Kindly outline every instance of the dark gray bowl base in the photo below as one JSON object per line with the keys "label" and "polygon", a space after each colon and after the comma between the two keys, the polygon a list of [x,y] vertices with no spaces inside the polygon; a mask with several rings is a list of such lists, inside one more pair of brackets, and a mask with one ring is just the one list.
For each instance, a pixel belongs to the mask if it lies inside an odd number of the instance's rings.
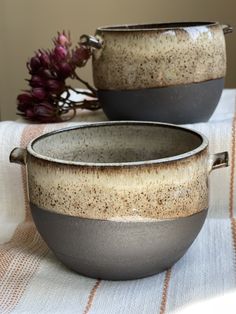
{"label": "dark gray bowl base", "polygon": [[202,82],[183,85],[156,88],[133,90],[98,90],[98,96],[104,112],[110,120],[127,120],[150,121],[169,122],[167,123],[181,124],[203,122],[208,121],[215,109],[219,101],[224,85],[224,78],[221,78]]}
{"label": "dark gray bowl base", "polygon": [[80,274],[90,277],[111,280],[125,280],[141,278],[161,272],[169,268],[183,256],[194,240],[199,232],[205,220],[208,210],[204,210],[194,215],[178,219],[146,222],[120,222],[101,220],[80,218],[53,213],[31,204],[31,208],[34,221],[39,232],[45,241],[59,259],[67,266]]}

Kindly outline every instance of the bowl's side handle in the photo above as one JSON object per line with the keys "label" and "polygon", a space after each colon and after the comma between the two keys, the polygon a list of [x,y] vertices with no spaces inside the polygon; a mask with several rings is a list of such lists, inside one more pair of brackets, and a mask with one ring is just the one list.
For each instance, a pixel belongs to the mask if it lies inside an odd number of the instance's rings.
{"label": "bowl's side handle", "polygon": [[213,170],[224,167],[228,167],[229,165],[229,159],[228,152],[219,152],[221,153],[211,154],[209,157],[209,161],[208,165],[209,167],[208,169],[209,173]]}
{"label": "bowl's side handle", "polygon": [[12,163],[16,163],[24,165],[26,165],[26,159],[27,153],[26,149],[18,147],[14,148],[10,153],[9,157],[9,161]]}
{"label": "bowl's side handle", "polygon": [[80,36],[80,44],[82,44],[82,45],[97,49],[101,49],[103,45],[103,41],[102,39],[95,36],[87,35],[83,34],[85,35]]}
{"label": "bowl's side handle", "polygon": [[226,35],[226,34],[234,32],[233,31],[233,27],[230,25],[224,24],[226,25],[222,25],[222,29],[224,34]]}

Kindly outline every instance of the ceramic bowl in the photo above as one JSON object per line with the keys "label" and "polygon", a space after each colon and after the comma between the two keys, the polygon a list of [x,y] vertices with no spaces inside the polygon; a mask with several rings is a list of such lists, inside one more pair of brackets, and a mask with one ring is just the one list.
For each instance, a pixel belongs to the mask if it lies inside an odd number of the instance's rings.
{"label": "ceramic bowl", "polygon": [[232,27],[225,25],[221,25],[217,22],[182,22],[178,23],[120,25],[103,27],[99,27],[96,31],[95,37],[86,35],[81,36],[81,43],[93,47],[93,79],[98,91],[98,96],[104,112],[110,120],[132,120],[159,121],[180,124],[201,122],[208,121],[218,104],[224,85],[224,79],[226,72],[226,54],[224,34],[232,32]]}
{"label": "ceramic bowl", "polygon": [[83,275],[97,278],[118,280],[140,278],[163,271],[175,263],[187,250],[201,229],[207,213],[208,203],[208,176],[212,169],[227,166],[228,158],[227,152],[209,155],[207,139],[198,133],[187,129],[168,124],[145,122],[121,121],[119,122],[104,122],[58,130],[41,136],[32,141],[26,148],[15,148],[10,155],[10,161],[26,164],[27,168],[29,197],[33,217],[38,230],[48,245],[59,259],[67,266]]}

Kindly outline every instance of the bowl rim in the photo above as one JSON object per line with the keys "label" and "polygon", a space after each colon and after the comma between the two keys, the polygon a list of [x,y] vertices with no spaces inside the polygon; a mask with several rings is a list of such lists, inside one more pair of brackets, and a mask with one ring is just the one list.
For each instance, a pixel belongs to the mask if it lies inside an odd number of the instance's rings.
{"label": "bowl rim", "polygon": [[[27,146],[27,150],[29,154],[39,159],[59,164],[79,166],[107,167],[115,167],[136,166],[157,164],[173,162],[189,158],[204,151],[208,146],[209,142],[205,135],[197,131],[184,127],[172,124],[159,122],[137,121],[106,121],[104,122],[99,122],[91,123],[80,125],[72,126],[52,131],[39,136],[30,141]],[[198,136],[201,140],[201,144],[194,149],[187,152],[169,157],[162,158],[142,161],[120,162],[109,162],[107,163],[91,162],[73,161],[54,158],[43,155],[35,151],[33,147],[36,142],[44,138],[49,137],[52,135],[78,129],[90,128],[106,126],[121,125],[126,125],[159,126],[170,128],[179,129],[184,131]]]}
{"label": "bowl rim", "polygon": [[[42,135],[37,137],[31,141],[27,146],[27,150],[29,154],[39,159],[51,162],[58,164],[70,165],[81,166],[109,167],[114,167],[137,166],[155,164],[174,162],[188,158],[189,158],[201,152],[207,148],[209,143],[207,138],[201,133],[185,127],[179,126],[172,124],[158,122],[136,121],[106,121],[104,122],[98,122],[80,125],[72,126],[48,132]],[[106,126],[121,125],[126,125],[159,126],[170,128],[179,129],[184,131],[198,136],[201,140],[201,144],[194,149],[187,152],[169,157],[162,158],[142,161],[120,162],[112,162],[105,163],[91,162],[73,161],[61,159],[53,158],[39,153],[35,151],[33,147],[36,142],[44,138],[49,137],[52,135],[60,133],[78,129],[98,127]]]}
{"label": "bowl rim", "polygon": [[209,27],[218,26],[220,22],[214,21],[182,21],[180,22],[176,21],[178,22],[173,22],[147,23],[124,24],[110,25],[102,26],[98,27],[96,31],[99,32],[139,32],[146,31],[144,32],[151,31],[161,31],[178,30],[182,30],[201,27]]}

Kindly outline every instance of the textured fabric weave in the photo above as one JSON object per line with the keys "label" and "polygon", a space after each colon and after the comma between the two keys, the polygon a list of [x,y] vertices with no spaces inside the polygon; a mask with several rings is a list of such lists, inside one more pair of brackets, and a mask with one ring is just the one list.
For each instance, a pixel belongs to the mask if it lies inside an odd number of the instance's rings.
{"label": "textured fabric weave", "polygon": [[184,257],[166,272],[144,279],[121,282],[104,281],[87,278],[79,275],[69,270],[58,261],[50,251],[36,230],[31,217],[28,203],[25,167],[9,163],[9,154],[12,149],[17,146],[25,147],[32,138],[51,130],[87,121],[104,120],[103,113],[92,114],[83,114],[79,121],[63,124],[33,125],[20,122],[0,122],[0,260],[0,313],[54,313],[109,314],[196,313],[236,313],[236,267],[235,263],[236,253],[235,159],[236,147],[235,90],[225,90],[215,113],[209,122],[186,126],[204,133],[209,138],[210,144],[210,152],[228,151],[230,156],[230,167],[213,171],[210,176],[210,205],[208,217],[199,235]]}

